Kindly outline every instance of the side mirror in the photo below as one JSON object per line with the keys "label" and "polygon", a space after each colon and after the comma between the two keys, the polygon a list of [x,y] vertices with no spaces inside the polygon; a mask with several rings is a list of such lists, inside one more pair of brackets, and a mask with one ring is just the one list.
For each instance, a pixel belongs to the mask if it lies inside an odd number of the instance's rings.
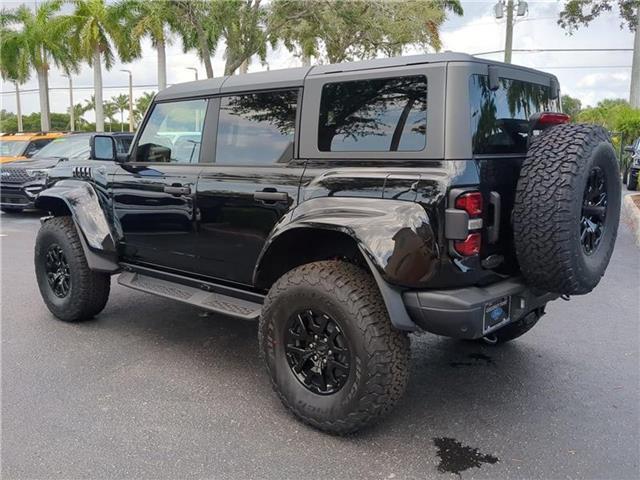
{"label": "side mirror", "polygon": [[129,154],[127,153],[117,153],[116,156],[116,162],[119,163],[125,163],[127,162],[129,158]]}
{"label": "side mirror", "polygon": [[628,145],[624,147],[624,151],[631,154],[635,153],[634,146],[632,145]]}
{"label": "side mirror", "polygon": [[115,141],[112,136],[104,135],[95,135],[91,138],[90,145],[90,157],[95,160],[116,161],[117,157],[117,153]]}

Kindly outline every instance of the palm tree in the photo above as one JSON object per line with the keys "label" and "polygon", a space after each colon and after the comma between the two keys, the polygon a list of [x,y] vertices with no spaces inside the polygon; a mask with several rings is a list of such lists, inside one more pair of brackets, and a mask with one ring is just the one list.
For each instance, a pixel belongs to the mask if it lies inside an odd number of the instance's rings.
{"label": "palm tree", "polygon": [[37,75],[39,90],[41,117],[41,129],[47,132],[50,128],[50,111],[48,89],[48,73],[50,59],[59,67],[75,68],[77,63],[68,47],[69,39],[69,33],[64,16],[56,16],[62,5],[62,0],[53,0],[43,2],[36,6],[34,11],[23,5],[14,10],[3,10],[1,23],[3,27],[2,38],[3,64],[12,63],[34,69]]}
{"label": "palm tree", "polygon": [[144,92],[141,96],[136,99],[135,104],[135,109],[134,113],[136,116],[136,122],[137,124],[144,114],[145,114],[155,95],[155,92]]}
{"label": "palm tree", "polygon": [[5,26],[4,22],[7,18],[2,14],[0,14],[0,77],[4,80],[14,83],[16,96],[16,111],[18,132],[22,132],[23,130],[19,85],[24,83],[30,78],[29,60],[24,49],[13,50],[14,46],[11,40],[13,32]]}
{"label": "palm tree", "polygon": [[104,131],[104,110],[102,86],[102,60],[107,70],[113,66],[116,52],[123,61],[129,61],[140,55],[139,43],[136,47],[129,34],[132,20],[132,2],[126,0],[113,4],[108,4],[103,0],[74,0],[75,10],[71,17],[74,41],[73,48],[76,53],[92,65],[94,76],[94,88],[96,119],[96,131]]}
{"label": "palm tree", "polygon": [[[82,104],[78,103],[73,106],[74,118],[76,129],[80,131],[85,126],[87,122],[82,116],[87,110]],[[70,115],[70,107],[68,107],[67,111]],[[70,129],[70,122],[69,127]]]}
{"label": "palm tree", "polygon": [[120,112],[120,117],[121,131],[124,131],[124,111],[129,109],[129,96],[124,94],[120,94],[111,98],[111,102],[116,108]]}
{"label": "palm tree", "polygon": [[180,21],[175,24],[176,31],[180,35],[185,53],[191,50],[195,49],[206,70],[207,78],[213,78],[213,70],[211,57],[215,52],[220,36],[220,31],[215,10],[215,7],[211,1],[199,0],[172,0],[171,3],[174,9],[176,15]]}
{"label": "palm tree", "polygon": [[157,53],[157,72],[158,86],[159,90],[165,89],[167,84],[166,76],[166,55],[165,48],[170,42],[170,36],[169,32],[171,28],[172,22],[176,15],[176,11],[169,0],[156,0],[152,1],[144,0],[139,0],[135,2],[135,15],[134,26],[132,31],[135,41],[140,42],[141,38],[148,35]]}
{"label": "palm tree", "polygon": [[113,131],[112,130],[114,119],[116,114],[118,110],[117,106],[114,103],[110,102],[105,102],[103,106],[103,110],[105,118],[109,120],[109,132]]}

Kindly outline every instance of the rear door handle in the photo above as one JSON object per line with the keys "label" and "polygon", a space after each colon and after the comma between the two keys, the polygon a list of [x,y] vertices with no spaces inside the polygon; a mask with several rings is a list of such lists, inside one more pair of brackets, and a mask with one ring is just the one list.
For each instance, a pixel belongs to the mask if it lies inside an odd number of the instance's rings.
{"label": "rear door handle", "polygon": [[254,194],[254,199],[263,201],[268,202],[287,202],[289,198],[288,194],[285,192],[272,191],[266,190],[261,191],[256,191]]}
{"label": "rear door handle", "polygon": [[188,195],[192,192],[190,186],[174,185],[168,186],[170,185],[166,185],[165,187],[164,185],[164,192],[167,193],[174,195]]}

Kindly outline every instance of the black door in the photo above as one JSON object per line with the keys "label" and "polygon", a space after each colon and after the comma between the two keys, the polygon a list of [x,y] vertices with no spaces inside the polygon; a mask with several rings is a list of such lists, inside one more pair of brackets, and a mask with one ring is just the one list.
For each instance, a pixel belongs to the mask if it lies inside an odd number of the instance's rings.
{"label": "black door", "polygon": [[208,101],[202,99],[157,103],[146,122],[137,143],[133,149],[130,161],[117,169],[112,180],[113,203],[116,217],[122,230],[124,258],[129,261],[190,272],[195,268],[197,235],[195,201],[197,178],[202,167],[199,163],[203,126]]}
{"label": "black door", "polygon": [[299,90],[293,89],[221,97],[214,156],[203,156],[205,162],[197,187],[197,201],[200,218],[198,252],[200,258],[199,273],[235,283],[251,284],[253,269],[267,237],[277,222],[296,202],[300,179],[303,169],[301,164],[293,161],[296,118]]}

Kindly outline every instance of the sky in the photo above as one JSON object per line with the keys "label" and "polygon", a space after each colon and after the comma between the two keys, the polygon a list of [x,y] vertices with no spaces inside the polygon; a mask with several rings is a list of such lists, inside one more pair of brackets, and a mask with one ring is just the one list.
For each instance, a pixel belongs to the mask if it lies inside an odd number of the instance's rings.
{"label": "sky", "polygon": [[[579,98],[584,106],[593,105],[605,98],[629,98],[632,52],[580,52],[558,53],[541,52],[513,54],[513,63],[547,71],[558,76],[563,93]],[[514,49],[538,49],[633,48],[633,34],[627,29],[620,29],[621,20],[617,11],[604,14],[591,24],[569,35],[556,24],[558,15],[562,8],[561,0],[529,1],[529,13],[524,17],[518,18],[514,28]],[[450,17],[441,27],[442,49],[473,54],[504,49],[505,22],[494,19],[493,8],[495,1],[463,1],[464,17]],[[103,70],[104,100],[123,93],[128,93],[128,75],[119,70],[128,69],[133,72],[134,98],[143,92],[156,90],[156,53],[149,41],[144,41],[142,58],[129,64],[116,63],[110,71]],[[171,84],[194,80],[194,72],[188,67],[197,67],[200,79],[207,76],[195,53],[183,53],[180,39],[176,39],[167,49],[167,82]],[[68,80],[53,66],[49,78],[51,111],[64,113],[69,105]],[[254,57],[248,72],[301,66],[300,60],[281,46],[269,51],[266,66]],[[74,76],[74,103],[81,103],[92,95],[93,76],[91,67],[84,65],[78,75]],[[39,111],[36,74],[22,87],[21,99],[23,114]],[[0,108],[15,112],[15,95],[12,84],[1,83]],[[224,45],[220,45],[213,60],[214,76],[221,76],[224,69]],[[2,0],[3,8],[14,8],[22,2]],[[502,60],[503,54],[480,55],[486,59]],[[93,122],[92,113],[87,113],[84,118]],[[409,48],[406,53],[422,53]]]}

